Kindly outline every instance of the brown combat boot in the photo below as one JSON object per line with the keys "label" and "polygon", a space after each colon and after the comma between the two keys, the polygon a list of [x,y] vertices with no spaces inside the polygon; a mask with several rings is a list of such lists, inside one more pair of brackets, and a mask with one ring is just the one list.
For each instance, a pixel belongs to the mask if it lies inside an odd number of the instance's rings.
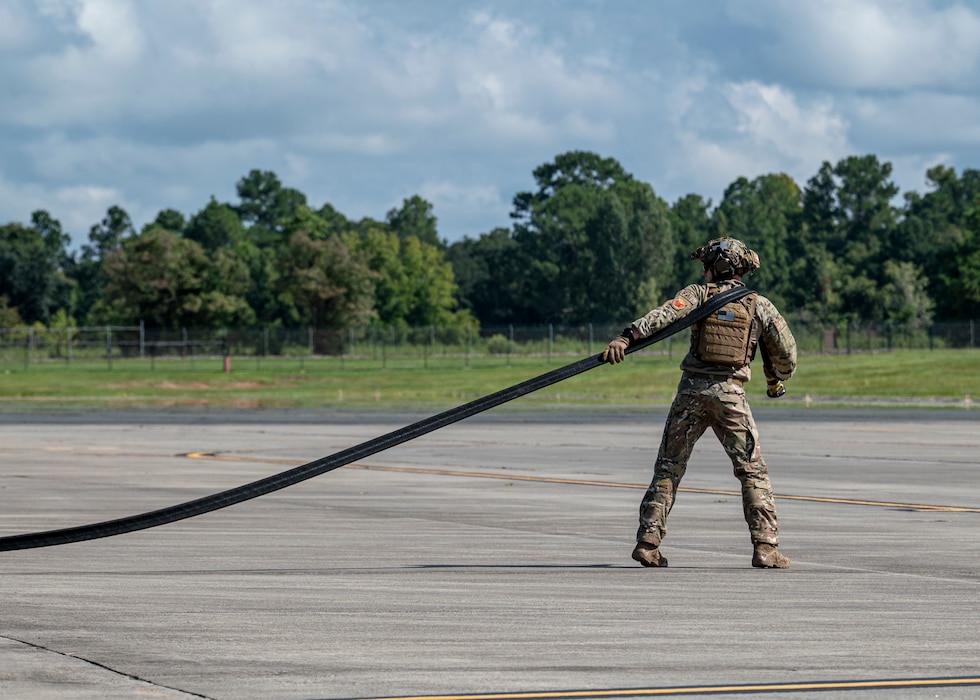
{"label": "brown combat boot", "polygon": [[632,553],[632,558],[645,567],[668,567],[668,560],[660,553],[658,547],[642,542],[638,542]]}
{"label": "brown combat boot", "polygon": [[790,562],[789,558],[779,552],[775,545],[764,543],[756,543],[754,546],[754,552],[752,562],[752,567],[763,568],[776,568],[785,569],[790,567]]}

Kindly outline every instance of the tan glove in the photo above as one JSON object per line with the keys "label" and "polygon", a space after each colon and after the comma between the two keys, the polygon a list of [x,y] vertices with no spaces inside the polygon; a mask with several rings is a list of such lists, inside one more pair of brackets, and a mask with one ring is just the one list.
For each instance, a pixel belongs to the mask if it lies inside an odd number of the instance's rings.
{"label": "tan glove", "polygon": [[630,344],[630,340],[623,336],[619,336],[611,341],[603,352],[602,357],[603,362],[608,362],[614,364],[621,362],[625,359],[625,352]]}

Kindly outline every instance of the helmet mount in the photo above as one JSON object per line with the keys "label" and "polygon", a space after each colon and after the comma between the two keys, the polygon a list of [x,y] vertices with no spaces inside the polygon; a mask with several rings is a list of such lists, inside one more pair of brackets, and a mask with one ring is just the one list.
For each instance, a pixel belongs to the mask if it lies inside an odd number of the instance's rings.
{"label": "helmet mount", "polygon": [[711,270],[715,279],[720,281],[747,274],[760,267],[759,256],[736,238],[724,237],[710,241],[690,254],[689,258],[701,261],[705,270]]}

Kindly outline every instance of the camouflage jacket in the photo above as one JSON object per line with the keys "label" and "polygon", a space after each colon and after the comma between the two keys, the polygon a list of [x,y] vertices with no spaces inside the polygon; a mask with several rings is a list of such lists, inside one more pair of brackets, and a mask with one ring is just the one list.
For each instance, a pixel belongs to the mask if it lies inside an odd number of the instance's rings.
{"label": "camouflage jacket", "polygon": [[[763,368],[767,383],[788,379],[794,374],[797,364],[797,352],[796,341],[785,320],[773,304],[765,297],[758,295],[755,307],[755,322],[752,329],[762,350]],[[632,326],[634,339],[645,338],[657,332],[676,320],[685,316],[702,304],[707,297],[707,285],[692,284],[679,291],[672,299],[633,322]],[[733,378],[745,382],[751,380],[751,370],[748,364],[733,371],[730,367],[706,364],[699,361],[692,351],[688,352],[680,366],[681,370]],[[735,286],[743,286],[741,282],[730,280],[717,283],[721,292]]]}

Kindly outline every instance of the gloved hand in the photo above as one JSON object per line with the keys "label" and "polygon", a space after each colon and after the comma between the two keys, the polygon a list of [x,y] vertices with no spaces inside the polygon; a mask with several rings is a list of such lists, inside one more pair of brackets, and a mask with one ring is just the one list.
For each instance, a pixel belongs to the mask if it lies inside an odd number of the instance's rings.
{"label": "gloved hand", "polygon": [[770,398],[777,398],[782,396],[787,392],[782,381],[777,380],[776,383],[768,384],[767,389],[767,396]]}
{"label": "gloved hand", "polygon": [[602,357],[602,361],[614,364],[621,362],[625,359],[625,352],[631,342],[625,336],[619,336],[611,341],[603,352]]}

